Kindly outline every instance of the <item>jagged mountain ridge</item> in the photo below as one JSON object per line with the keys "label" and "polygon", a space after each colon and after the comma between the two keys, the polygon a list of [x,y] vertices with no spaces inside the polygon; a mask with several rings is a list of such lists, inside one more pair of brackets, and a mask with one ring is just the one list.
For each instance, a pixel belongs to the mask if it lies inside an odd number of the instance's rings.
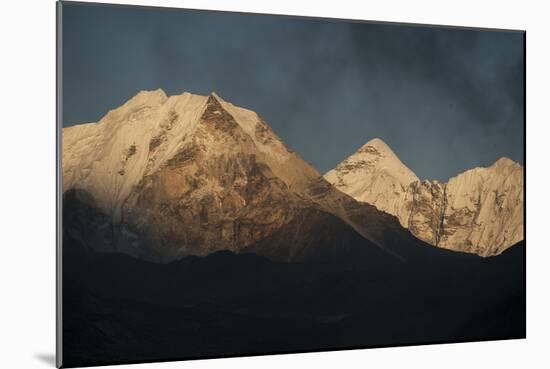
{"label": "jagged mountain ridge", "polygon": [[379,209],[396,216],[401,224],[423,241],[442,248],[473,253],[483,256],[497,255],[523,239],[523,167],[507,158],[501,158],[490,167],[471,169],[452,178],[446,183],[425,180],[421,181],[402,163],[382,140],[375,139],[370,141],[331,171],[325,174],[325,178],[340,190],[360,201],[372,204]]}
{"label": "jagged mountain ridge", "polygon": [[[72,237],[87,246],[102,251],[119,251],[143,258],[164,262],[190,255],[205,255],[221,249],[237,252],[252,247],[257,254],[267,253],[274,259],[287,261],[302,260],[304,254],[318,259],[335,253],[328,249],[321,257],[311,250],[311,237],[307,235],[292,239],[292,246],[303,251],[289,250],[286,237],[269,237],[287,226],[291,228],[303,214],[320,214],[304,226],[314,232],[323,233],[320,228],[339,229],[343,239],[351,240],[341,250],[373,249],[372,256],[382,251],[391,260],[404,260],[394,249],[407,245],[405,254],[416,256],[411,250],[420,245],[421,255],[427,248],[398,225],[397,221],[367,204],[361,204],[333,187],[314,169],[288,148],[263,120],[254,112],[232,105],[213,93],[208,96],[200,96],[187,93],[169,97],[161,90],[141,92],[120,107],[111,111],[97,123],[82,124],[63,129],[63,189],[75,217]],[[77,234],[87,227],[93,230],[83,237]],[[274,255],[272,250],[280,250],[282,255]],[[268,242],[262,247],[261,241],[270,238]]]}

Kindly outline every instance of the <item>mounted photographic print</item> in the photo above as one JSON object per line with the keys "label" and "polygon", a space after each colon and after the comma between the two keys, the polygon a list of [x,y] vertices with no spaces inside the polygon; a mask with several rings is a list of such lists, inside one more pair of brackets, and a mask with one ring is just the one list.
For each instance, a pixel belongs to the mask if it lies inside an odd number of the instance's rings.
{"label": "mounted photographic print", "polygon": [[525,143],[524,67],[525,32],[181,9],[59,2],[58,13],[58,366],[68,367],[489,340],[525,338]]}

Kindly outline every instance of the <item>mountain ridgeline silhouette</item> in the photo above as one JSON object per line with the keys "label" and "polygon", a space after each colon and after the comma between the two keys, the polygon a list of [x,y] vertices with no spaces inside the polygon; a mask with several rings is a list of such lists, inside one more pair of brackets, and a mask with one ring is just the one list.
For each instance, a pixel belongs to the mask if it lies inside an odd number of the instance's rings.
{"label": "mountain ridgeline silhouette", "polygon": [[[292,151],[255,112],[235,106],[213,93],[206,97],[186,93],[169,97],[161,90],[141,92],[97,122],[63,128],[63,308],[64,366],[73,366],[174,359],[487,339],[519,338],[525,335],[523,222],[518,229],[517,214],[523,207],[523,192],[517,194],[516,165],[501,162],[506,169],[485,172],[461,182],[479,189],[472,212],[464,212],[463,196],[450,197],[451,181],[446,185],[445,209],[441,218],[428,218],[437,201],[410,207],[405,199],[413,185],[423,186],[380,139],[359,149],[360,158],[349,159],[324,177]],[[436,243],[420,229],[435,229],[442,218],[444,227]],[[395,210],[408,206],[412,227]],[[450,241],[462,246],[466,240],[477,247],[448,247]],[[472,225],[485,236],[472,236]],[[368,195],[378,193],[374,202]]]}

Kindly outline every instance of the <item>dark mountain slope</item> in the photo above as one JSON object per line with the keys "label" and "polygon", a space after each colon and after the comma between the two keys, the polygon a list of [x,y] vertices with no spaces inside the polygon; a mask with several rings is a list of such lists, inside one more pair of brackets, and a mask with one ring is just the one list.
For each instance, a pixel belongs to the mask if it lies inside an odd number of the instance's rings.
{"label": "dark mountain slope", "polygon": [[518,338],[525,337],[525,311],[522,245],[517,245],[500,257],[448,260],[439,263],[410,262],[369,269],[327,269],[300,263],[276,263],[253,254],[236,255],[230,252],[218,252],[205,257],[191,257],[167,264],[149,263],[118,253],[101,253],[77,248],[65,258],[64,309],[65,366],[147,360],[221,356],[233,354],[250,354],[457,341]]}

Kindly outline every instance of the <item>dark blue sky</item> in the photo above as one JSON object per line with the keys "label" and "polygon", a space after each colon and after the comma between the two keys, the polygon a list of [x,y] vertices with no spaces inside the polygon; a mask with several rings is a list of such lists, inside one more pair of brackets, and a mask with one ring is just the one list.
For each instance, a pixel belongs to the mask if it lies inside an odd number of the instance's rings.
{"label": "dark blue sky", "polygon": [[507,156],[523,164],[524,71],[523,32],[487,31],[321,20],[305,18],[163,9],[88,5],[65,3],[63,7],[63,86],[64,126],[99,120],[108,110],[120,105],[141,90],[161,88],[170,95],[188,91],[199,95],[215,91],[226,100],[258,112],[287,144],[324,174],[373,137],[381,137],[420,178],[445,180],[468,168],[490,165],[501,156]]}

